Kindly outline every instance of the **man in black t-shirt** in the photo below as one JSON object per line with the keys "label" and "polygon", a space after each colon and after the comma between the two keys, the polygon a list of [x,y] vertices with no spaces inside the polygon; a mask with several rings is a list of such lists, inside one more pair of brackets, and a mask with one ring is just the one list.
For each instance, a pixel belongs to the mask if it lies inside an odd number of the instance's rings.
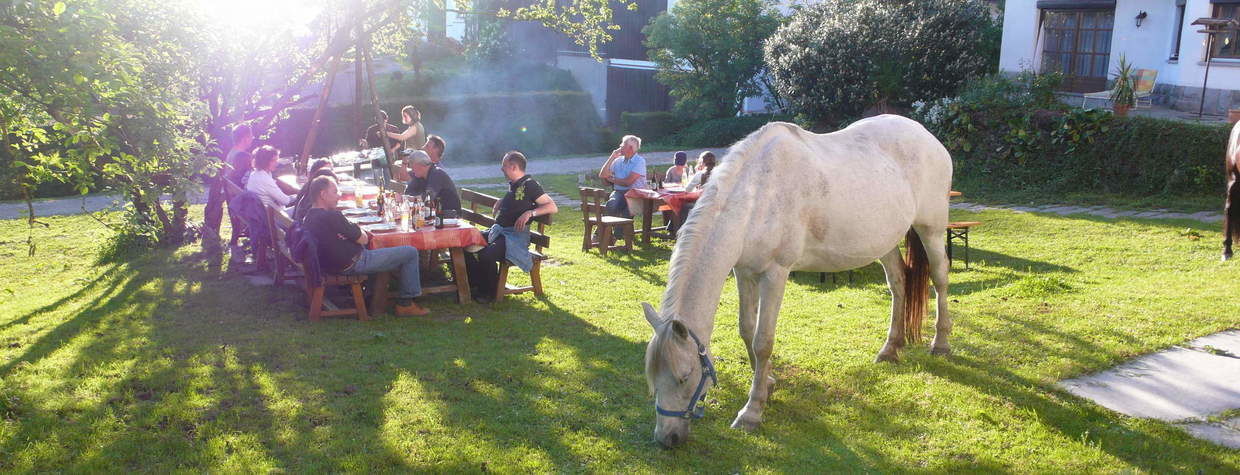
{"label": "man in black t-shirt", "polygon": [[524,155],[516,151],[510,151],[501,160],[501,169],[510,183],[510,189],[497,205],[496,224],[485,233],[488,245],[476,253],[466,253],[466,265],[475,300],[484,303],[493,301],[497,291],[498,275],[498,264],[503,258],[527,272],[532,268],[532,257],[528,250],[530,239],[529,222],[535,217],[557,213],[558,209],[555,203],[538,182],[524,172],[527,162]]}
{"label": "man in black t-shirt", "polygon": [[458,191],[453,181],[446,172],[434,164],[430,155],[421,150],[407,150],[402,152],[402,158],[408,167],[411,177],[404,194],[412,196],[421,196],[427,193],[440,200],[441,210],[451,210],[459,212],[461,205]]}
{"label": "man in black t-shirt", "polygon": [[371,250],[364,247],[370,241],[370,235],[346,219],[335,207],[339,197],[335,182],[331,177],[321,176],[310,182],[306,196],[316,200],[314,206],[306,214],[302,226],[315,239],[321,270],[326,273],[342,275],[363,275],[399,270],[399,291],[396,310],[397,315],[404,316],[429,314],[428,310],[414,303],[413,298],[421,295],[421,289],[418,250],[410,245]]}

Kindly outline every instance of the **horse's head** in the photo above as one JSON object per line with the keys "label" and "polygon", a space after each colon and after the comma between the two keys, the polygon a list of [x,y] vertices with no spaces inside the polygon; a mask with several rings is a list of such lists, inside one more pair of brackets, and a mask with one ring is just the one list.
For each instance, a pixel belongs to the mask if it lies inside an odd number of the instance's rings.
{"label": "horse's head", "polygon": [[689,433],[689,420],[703,415],[705,392],[716,382],[714,368],[704,345],[694,333],[680,321],[672,317],[662,318],[649,303],[642,303],[646,318],[654,329],[654,334],[648,345],[645,358],[648,387],[655,399],[656,419],[654,439],[665,447],[671,448],[685,443]]}

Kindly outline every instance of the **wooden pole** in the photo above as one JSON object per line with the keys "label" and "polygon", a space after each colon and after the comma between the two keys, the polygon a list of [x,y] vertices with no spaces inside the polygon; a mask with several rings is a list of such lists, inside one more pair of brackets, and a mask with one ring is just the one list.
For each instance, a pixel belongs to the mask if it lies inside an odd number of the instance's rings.
{"label": "wooden pole", "polygon": [[353,110],[354,126],[355,131],[363,131],[367,121],[363,121],[362,103],[363,91],[363,52],[361,46],[361,40],[362,30],[360,22],[357,27],[358,38],[355,47],[355,66],[354,71],[355,85],[354,106]]}
{"label": "wooden pole", "polygon": [[[380,122],[380,129],[386,140],[387,121],[381,118],[380,107],[375,86],[374,72],[369,44],[369,38],[368,36],[361,39],[365,57],[365,62],[367,73],[367,77],[374,114]],[[385,186],[391,177],[391,167],[394,166],[394,155],[391,148],[387,146],[387,141],[385,140],[384,150],[386,165],[383,169],[383,186]]]}
{"label": "wooden pole", "polygon": [[309,130],[302,151],[301,157],[297,164],[298,174],[303,175],[308,166],[308,161],[311,154],[312,148],[315,143],[321,123],[322,116],[324,111],[328,105],[335,79],[338,73],[340,64],[340,56],[334,56],[328,74],[328,75],[312,120],[309,126]]}

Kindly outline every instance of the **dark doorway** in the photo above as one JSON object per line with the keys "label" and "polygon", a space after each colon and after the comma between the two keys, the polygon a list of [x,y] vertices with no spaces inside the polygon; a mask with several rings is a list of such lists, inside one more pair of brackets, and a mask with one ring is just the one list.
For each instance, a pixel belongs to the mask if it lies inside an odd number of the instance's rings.
{"label": "dark doorway", "polygon": [[1046,10],[1043,24],[1046,34],[1042,54],[1042,72],[1058,71],[1064,74],[1063,90],[1075,92],[1098,92],[1106,89],[1114,14],[1114,10]]}

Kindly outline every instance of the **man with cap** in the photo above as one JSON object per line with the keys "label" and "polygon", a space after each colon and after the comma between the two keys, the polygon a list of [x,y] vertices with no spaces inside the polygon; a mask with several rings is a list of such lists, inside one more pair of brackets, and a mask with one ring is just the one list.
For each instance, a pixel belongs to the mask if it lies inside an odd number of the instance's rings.
{"label": "man with cap", "polygon": [[435,164],[429,154],[422,150],[404,149],[400,154],[410,172],[410,180],[404,194],[414,196],[422,196],[429,193],[432,199],[436,198],[440,200],[440,209],[444,211],[451,210],[458,214],[460,210],[460,197],[454,182],[446,172]]}

